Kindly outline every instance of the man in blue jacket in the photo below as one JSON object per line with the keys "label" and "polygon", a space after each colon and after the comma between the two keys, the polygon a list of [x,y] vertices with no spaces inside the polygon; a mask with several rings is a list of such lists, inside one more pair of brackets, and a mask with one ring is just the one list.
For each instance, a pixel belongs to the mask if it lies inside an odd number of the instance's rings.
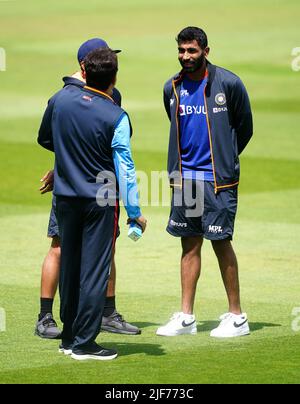
{"label": "man in blue jacket", "polygon": [[204,31],[197,27],[187,27],[180,32],[177,38],[178,46],[178,57],[182,70],[164,85],[164,105],[171,123],[168,160],[168,172],[173,192],[171,212],[167,230],[172,236],[181,237],[182,249],[181,269],[182,299],[181,311],[174,314],[168,323],[157,330],[158,335],[171,336],[197,333],[196,320],[193,310],[197,283],[201,269],[201,249],[204,238],[210,240],[218,261],[229,304],[228,312],[221,316],[219,326],[211,332],[211,336],[220,338],[233,337],[250,334],[247,316],[241,309],[237,260],[231,243],[237,206],[237,189],[239,181],[239,156],[246,146],[252,135],[252,114],[246,89],[239,78],[229,71],[211,64],[207,59],[209,52],[207,37]]}
{"label": "man in blue jacket", "polygon": [[129,219],[137,222],[144,232],[147,220],[140,214],[134,165],[131,157],[130,144],[131,126],[127,113],[118,106],[111,97],[116,80],[118,66],[116,53],[107,47],[90,52],[84,60],[86,87],[68,86],[51,100],[45,112],[40,128],[38,140],[43,147],[55,152],[54,191],[57,201],[56,211],[61,243],[61,255],[60,290],[61,304],[60,311],[63,324],[61,352],[71,355],[73,359],[80,360],[92,359],[99,360],[113,359],[118,355],[115,350],[101,347],[95,341],[100,329],[107,287],[118,223],[118,192],[124,201]]}
{"label": "man in blue jacket", "polygon": [[[59,337],[61,333],[53,316],[53,305],[58,283],[60,263],[60,244],[59,231],[55,212],[56,206],[56,198],[53,196],[51,213],[50,214],[48,230],[48,237],[52,239],[50,248],[43,263],[41,281],[40,311],[35,328],[35,334],[43,338],[53,339]],[[102,330],[114,333],[133,335],[142,333],[139,328],[127,322],[117,310],[116,305],[115,293],[116,285],[116,267],[114,254],[113,252],[112,267],[108,285],[103,318],[102,319]],[[86,41],[78,48],[77,59],[82,71],[76,73],[71,77],[63,77],[64,87],[73,85],[79,87],[84,87],[86,83],[82,76],[84,69],[83,61],[89,52],[99,48],[108,48],[108,44],[102,38],[94,38]],[[42,194],[53,190],[54,172],[50,171],[42,178],[43,184],[41,191]],[[112,97],[116,104],[121,105],[121,93],[114,87]],[[119,49],[114,52],[119,53]]]}

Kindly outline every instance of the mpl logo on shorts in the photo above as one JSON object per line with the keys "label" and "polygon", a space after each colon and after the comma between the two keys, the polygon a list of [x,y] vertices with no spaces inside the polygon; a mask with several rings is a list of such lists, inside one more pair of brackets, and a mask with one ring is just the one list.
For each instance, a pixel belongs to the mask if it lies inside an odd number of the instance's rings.
{"label": "mpl logo on shorts", "polygon": [[170,225],[172,226],[184,228],[187,228],[187,223],[183,223],[175,222],[175,221],[171,219],[170,221]]}
{"label": "mpl logo on shorts", "polygon": [[209,225],[208,229],[208,233],[209,232],[216,234],[224,232],[223,231],[222,227],[221,226]]}
{"label": "mpl logo on shorts", "polygon": [[217,105],[224,105],[226,102],[226,98],[224,93],[218,93],[215,97],[215,101]]}

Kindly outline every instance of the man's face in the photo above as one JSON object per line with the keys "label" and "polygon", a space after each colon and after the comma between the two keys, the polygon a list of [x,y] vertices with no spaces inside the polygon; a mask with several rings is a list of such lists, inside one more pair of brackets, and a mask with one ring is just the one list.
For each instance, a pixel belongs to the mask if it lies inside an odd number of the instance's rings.
{"label": "man's face", "polygon": [[178,45],[178,59],[183,69],[187,73],[192,73],[202,68],[205,62],[205,59],[209,52],[209,48],[201,49],[201,48],[196,40],[188,42],[183,42]]}

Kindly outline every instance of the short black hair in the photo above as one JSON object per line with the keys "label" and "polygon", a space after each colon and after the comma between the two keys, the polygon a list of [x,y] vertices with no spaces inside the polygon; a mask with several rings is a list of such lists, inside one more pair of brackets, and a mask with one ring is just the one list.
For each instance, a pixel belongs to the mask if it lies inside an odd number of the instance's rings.
{"label": "short black hair", "polygon": [[178,35],[176,39],[177,43],[180,44],[182,43],[191,41],[196,40],[201,49],[205,49],[207,47],[208,43],[207,35],[206,34],[201,28],[189,26],[189,27],[184,28]]}
{"label": "short black hair", "polygon": [[104,91],[113,83],[117,73],[118,69],[118,62],[117,57],[115,52],[109,48],[100,48],[90,52],[84,59],[83,63],[86,74],[86,82],[88,86]]}

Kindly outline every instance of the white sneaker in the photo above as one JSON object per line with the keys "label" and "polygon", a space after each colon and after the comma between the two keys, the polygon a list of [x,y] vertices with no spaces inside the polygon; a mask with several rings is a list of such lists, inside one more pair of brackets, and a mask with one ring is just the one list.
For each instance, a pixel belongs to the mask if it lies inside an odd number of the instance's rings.
{"label": "white sneaker", "polygon": [[189,314],[185,314],[182,312],[174,313],[170,320],[167,324],[163,326],[158,328],[156,335],[165,336],[175,336],[185,334],[196,334],[197,332],[196,320],[194,315]]}
{"label": "white sneaker", "polygon": [[236,337],[250,334],[249,324],[248,323],[247,314],[245,313],[238,315],[231,313],[224,313],[220,318],[221,321],[218,327],[212,330],[210,334],[211,337],[221,338],[225,338]]}

